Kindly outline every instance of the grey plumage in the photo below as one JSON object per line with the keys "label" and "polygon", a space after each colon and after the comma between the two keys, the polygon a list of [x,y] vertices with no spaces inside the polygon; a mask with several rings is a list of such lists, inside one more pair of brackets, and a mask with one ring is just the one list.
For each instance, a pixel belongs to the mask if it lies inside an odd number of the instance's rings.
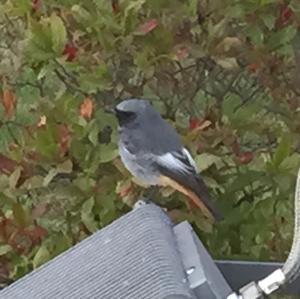
{"label": "grey plumage", "polygon": [[120,103],[116,108],[119,111],[126,111],[135,113],[135,120],[119,127],[119,132],[122,142],[126,142],[127,149],[134,153],[143,152],[152,153],[156,155],[162,155],[169,152],[176,151],[180,151],[182,147],[180,140],[173,127],[163,120],[159,114],[148,101],[143,100],[131,99]]}
{"label": "grey plumage", "polygon": [[197,173],[196,165],[188,151],[183,147],[175,130],[170,124],[166,122],[147,100],[130,99],[122,102],[116,106],[115,110],[119,123],[119,140],[118,144],[121,158],[124,164],[132,174],[149,185],[160,185],[161,176],[165,176],[191,191],[199,197],[211,214],[216,218],[220,218],[218,213],[210,201],[207,188],[201,178]]}

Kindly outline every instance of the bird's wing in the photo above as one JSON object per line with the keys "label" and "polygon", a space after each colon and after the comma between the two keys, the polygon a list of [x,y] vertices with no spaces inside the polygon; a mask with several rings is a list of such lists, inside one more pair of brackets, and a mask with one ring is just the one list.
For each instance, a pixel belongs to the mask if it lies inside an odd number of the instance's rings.
{"label": "bird's wing", "polygon": [[197,172],[197,167],[195,162],[189,152],[186,148],[182,148],[182,150],[178,151],[169,152],[162,155],[156,156],[156,160],[159,166],[165,168],[181,173],[188,175],[196,175],[198,171]]}
{"label": "bird's wing", "polygon": [[196,165],[190,154],[184,147],[181,151],[171,152],[156,157],[156,164],[161,174],[161,183],[166,185],[170,185],[174,188],[191,198],[196,205],[210,218],[218,220],[222,219],[221,215],[214,205],[208,190],[202,178],[197,174],[197,170]]}

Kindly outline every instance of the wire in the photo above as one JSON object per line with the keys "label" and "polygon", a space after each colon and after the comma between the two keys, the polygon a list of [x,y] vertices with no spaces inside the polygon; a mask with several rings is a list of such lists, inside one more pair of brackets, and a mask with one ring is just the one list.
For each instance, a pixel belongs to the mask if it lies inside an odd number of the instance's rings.
{"label": "wire", "polygon": [[300,169],[299,167],[297,178],[296,188],[295,192],[294,221],[294,233],[292,246],[288,257],[286,261],[283,266],[282,270],[286,278],[286,283],[290,283],[296,279],[299,276],[300,272]]}

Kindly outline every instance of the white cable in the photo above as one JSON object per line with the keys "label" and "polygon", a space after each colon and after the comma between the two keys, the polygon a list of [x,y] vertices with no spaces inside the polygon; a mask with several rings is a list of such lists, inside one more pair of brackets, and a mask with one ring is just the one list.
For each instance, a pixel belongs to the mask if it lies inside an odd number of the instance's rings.
{"label": "white cable", "polygon": [[294,230],[293,243],[288,257],[286,261],[283,266],[282,270],[286,278],[286,281],[290,283],[296,279],[300,273],[300,168],[298,171],[296,186],[295,194],[294,213]]}
{"label": "white cable", "polygon": [[268,295],[272,293],[284,284],[293,282],[300,274],[300,168],[299,168],[297,177],[295,193],[294,206],[294,230],[293,241],[291,249],[288,257],[282,268],[276,270],[266,277],[257,283],[251,282],[239,290],[239,294],[233,293],[228,296],[227,299],[241,299],[239,298],[247,299],[262,298],[263,294]]}

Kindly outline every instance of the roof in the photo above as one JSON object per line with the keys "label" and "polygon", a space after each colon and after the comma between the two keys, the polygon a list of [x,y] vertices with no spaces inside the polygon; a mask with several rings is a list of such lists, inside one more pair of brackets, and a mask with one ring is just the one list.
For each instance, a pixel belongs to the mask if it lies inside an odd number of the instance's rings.
{"label": "roof", "polygon": [[224,298],[224,294],[230,294],[229,287],[206,251],[187,222],[174,226],[165,213],[159,208],[152,204],[144,204],[94,234],[27,275],[17,281],[0,292],[0,299],[17,299],[21,298],[40,299],[54,299],[59,298],[70,299],[85,298],[118,299],[170,299],[203,298],[207,299]]}

